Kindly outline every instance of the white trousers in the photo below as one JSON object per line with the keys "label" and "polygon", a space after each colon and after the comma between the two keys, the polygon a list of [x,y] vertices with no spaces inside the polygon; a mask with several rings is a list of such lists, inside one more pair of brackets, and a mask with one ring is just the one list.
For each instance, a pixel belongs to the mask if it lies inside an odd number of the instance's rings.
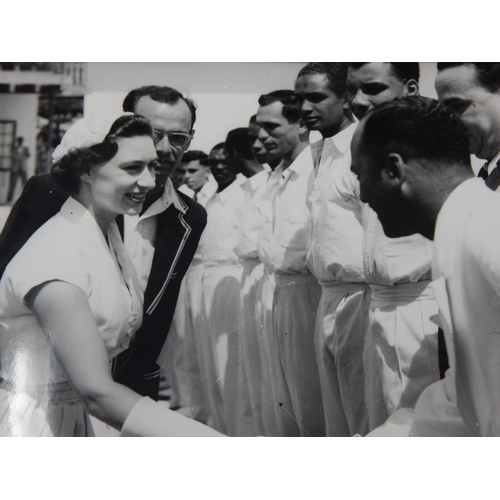
{"label": "white trousers", "polygon": [[264,274],[264,266],[259,259],[248,259],[243,262],[243,270],[241,294],[241,308],[240,323],[239,364],[243,372],[241,376],[242,382],[247,383],[240,388],[242,399],[247,400],[250,406],[256,435],[265,435],[265,430],[262,406],[263,394],[263,385],[267,383],[267,379],[263,379],[262,358],[265,354],[261,352],[260,326],[259,313],[260,308],[258,292],[260,283]]}
{"label": "white trousers", "polygon": [[250,406],[241,387],[245,385],[239,365],[240,316],[241,312],[240,295],[241,290],[242,266],[238,264],[216,265],[205,265],[202,287],[202,309],[204,317],[200,325],[200,334],[203,341],[203,376],[210,403],[211,411],[216,429],[231,436],[245,436],[256,435],[253,426]]}
{"label": "white trousers", "polygon": [[274,328],[273,332],[276,348],[276,367],[278,399],[278,431],[280,436],[325,436],[325,425],[319,375],[314,346],[314,330],[317,310],[322,290],[313,275],[285,275],[275,274],[276,285],[274,295]]}
{"label": "white trousers", "polygon": [[315,332],[315,342],[325,413],[327,435],[340,437],[366,433],[368,429],[368,420],[364,398],[365,377],[363,363],[363,349],[367,323],[370,292],[369,284],[361,283],[338,282],[321,282],[322,294],[318,309]]}
{"label": "white trousers", "polygon": [[277,387],[276,358],[277,357],[273,334],[273,310],[275,283],[274,273],[269,268],[264,268],[262,279],[259,281],[257,290],[256,313],[258,328],[258,339],[260,351],[262,353],[261,362],[261,373],[262,383],[261,402],[262,416],[265,436],[279,436],[278,423],[277,424],[279,405],[278,391]]}
{"label": "white trousers", "polygon": [[400,408],[414,408],[418,398],[425,388],[440,378],[439,372],[437,326],[429,319],[438,313],[438,309],[429,280],[415,283],[403,283],[391,287],[385,286],[371,285],[372,293],[369,314],[369,321],[364,355],[366,379],[365,395],[369,416],[370,431],[379,426],[392,414]]}
{"label": "white trousers", "polygon": [[158,362],[164,371],[172,389],[171,407],[179,407],[179,413],[206,424],[209,418],[209,407],[203,385],[200,361],[200,352],[201,348],[199,334],[194,327],[201,312],[202,285],[204,266],[200,261],[194,261],[188,270],[181,285],[178,301],[168,336]]}

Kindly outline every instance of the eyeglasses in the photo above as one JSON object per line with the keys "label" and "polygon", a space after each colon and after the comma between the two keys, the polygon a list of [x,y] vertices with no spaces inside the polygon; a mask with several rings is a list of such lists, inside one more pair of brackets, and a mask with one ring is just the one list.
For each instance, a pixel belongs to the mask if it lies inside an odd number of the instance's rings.
{"label": "eyeglasses", "polygon": [[183,148],[187,146],[192,138],[192,135],[179,132],[166,132],[153,129],[153,139],[155,144],[157,144],[163,140],[167,135],[170,145],[175,148]]}

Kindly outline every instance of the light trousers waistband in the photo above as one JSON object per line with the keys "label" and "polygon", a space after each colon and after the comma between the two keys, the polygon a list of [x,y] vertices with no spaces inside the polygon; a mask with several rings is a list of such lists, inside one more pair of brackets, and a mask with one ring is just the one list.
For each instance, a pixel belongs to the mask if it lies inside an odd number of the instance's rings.
{"label": "light trousers waistband", "polygon": [[324,291],[332,290],[336,292],[339,291],[354,292],[365,289],[370,286],[364,282],[350,282],[344,281],[338,280],[340,281],[318,281]]}
{"label": "light trousers waistband", "polygon": [[242,267],[242,263],[239,261],[224,261],[218,262],[210,261],[208,262],[203,262],[205,268],[229,267]]}
{"label": "light trousers waistband", "polygon": [[256,267],[257,265],[262,264],[262,263],[259,258],[252,258],[248,259],[242,259],[242,262],[245,267],[250,268]]}
{"label": "light trousers waistband", "polygon": [[421,280],[423,281],[401,283],[391,286],[376,285],[372,284],[370,286],[372,290],[372,301],[382,301],[384,302],[426,300],[434,298],[433,288],[429,286],[432,282],[432,280]]}
{"label": "light trousers waistband", "polygon": [[299,284],[304,285],[313,284],[317,284],[318,282],[317,278],[311,274],[282,274],[274,273],[275,279],[277,285],[286,284]]}
{"label": "light trousers waistband", "polygon": [[18,387],[10,381],[2,379],[0,379],[0,388],[13,393],[25,393],[41,401],[48,400],[55,403],[81,402],[81,399],[72,387],[69,381],[45,384],[35,384],[25,385],[21,388]]}

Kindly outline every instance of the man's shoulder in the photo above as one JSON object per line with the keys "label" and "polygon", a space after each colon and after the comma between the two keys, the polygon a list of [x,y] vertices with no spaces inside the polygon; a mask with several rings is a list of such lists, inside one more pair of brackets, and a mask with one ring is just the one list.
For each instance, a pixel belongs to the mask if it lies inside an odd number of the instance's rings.
{"label": "man's shoulder", "polygon": [[199,217],[204,216],[206,219],[206,211],[204,207],[196,201],[187,195],[176,189],[175,191],[181,201],[185,204],[187,209],[185,214],[188,216],[195,217]]}

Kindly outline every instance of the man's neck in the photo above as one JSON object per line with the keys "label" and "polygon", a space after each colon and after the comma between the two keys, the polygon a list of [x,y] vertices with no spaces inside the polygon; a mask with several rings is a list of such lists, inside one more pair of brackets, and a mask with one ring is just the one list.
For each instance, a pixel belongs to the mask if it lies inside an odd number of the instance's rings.
{"label": "man's neck", "polygon": [[331,128],[328,129],[320,132],[322,134],[323,138],[327,138],[335,136],[335,135],[344,130],[354,122],[345,116],[344,118],[340,124]]}
{"label": "man's neck", "polygon": [[223,191],[233,183],[236,179],[237,178],[235,178],[230,181],[222,184],[218,184],[217,194]]}
{"label": "man's neck", "polygon": [[464,172],[459,171],[452,176],[448,177],[445,182],[441,183],[431,196],[429,193],[433,189],[431,188],[426,192],[423,204],[424,208],[422,211],[422,220],[424,224],[421,234],[432,241],[434,236],[437,218],[443,206],[453,191],[464,182],[474,177],[472,172],[462,171]]}
{"label": "man's neck", "polygon": [[287,169],[303,151],[310,143],[307,141],[299,141],[295,148],[293,148],[289,154],[283,155],[282,159],[281,166],[283,170]]}
{"label": "man's neck", "polygon": [[254,160],[244,160],[241,166],[241,171],[244,176],[245,174],[245,177],[249,178],[258,173],[264,169],[263,167],[258,161]]}

